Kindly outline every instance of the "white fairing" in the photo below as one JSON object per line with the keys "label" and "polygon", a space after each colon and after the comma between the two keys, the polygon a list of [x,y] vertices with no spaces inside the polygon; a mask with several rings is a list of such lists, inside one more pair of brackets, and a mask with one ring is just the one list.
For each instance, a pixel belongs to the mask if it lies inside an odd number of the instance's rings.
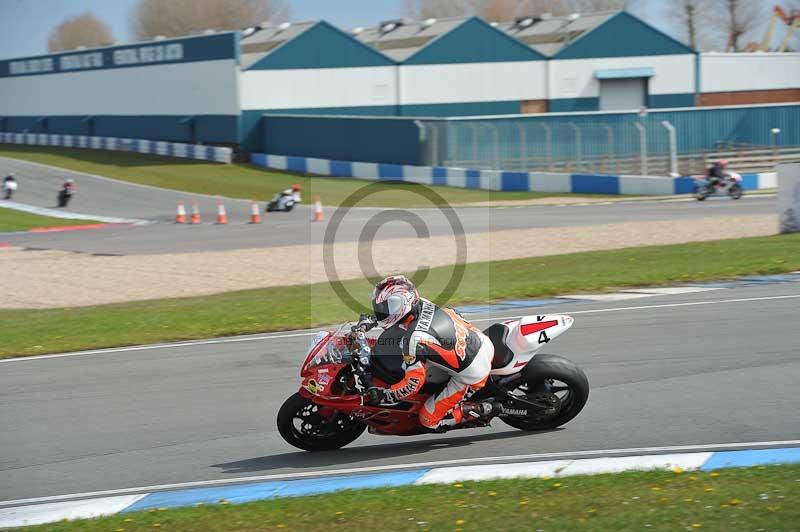
{"label": "white fairing", "polygon": [[574,319],[567,315],[535,315],[523,317],[519,320],[507,321],[503,323],[509,330],[506,340],[506,344],[515,355],[506,366],[492,370],[491,373],[497,375],[509,375],[517,372],[528,363],[538,350],[567,330],[573,325]]}

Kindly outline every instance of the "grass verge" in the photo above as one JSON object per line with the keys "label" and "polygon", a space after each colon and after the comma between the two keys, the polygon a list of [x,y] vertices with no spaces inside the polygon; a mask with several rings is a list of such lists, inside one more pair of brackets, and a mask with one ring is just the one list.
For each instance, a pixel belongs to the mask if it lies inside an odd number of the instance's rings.
{"label": "grass verge", "polygon": [[[247,290],[202,297],[167,299],[87,307],[34,310],[0,310],[0,329],[4,332],[0,348],[0,358],[96,348],[303,328],[353,319],[357,313],[346,306],[328,284],[320,284]],[[644,247],[468,264],[460,285],[447,304],[515,298],[548,296],[573,292],[731,278],[742,275],[783,273],[800,269],[800,234],[686,244]],[[454,267],[432,268],[421,286],[422,293],[433,299],[450,280]],[[368,304],[372,286],[365,279],[344,282],[344,286],[355,299]]]}
{"label": "grass verge", "polygon": [[[316,177],[273,171],[246,164],[228,165],[126,152],[68,148],[8,145],[1,145],[0,156],[41,163],[81,172],[100,175],[125,181],[177,190],[236,198],[266,200],[275,193],[296,183],[301,184],[306,200],[318,194],[326,205],[339,205],[351,194],[365,185],[364,180]],[[502,192],[444,187],[432,187],[451,204],[458,204],[529,199],[573,195],[529,192]],[[372,195],[359,202],[359,206],[388,207],[431,207],[430,201],[416,195],[410,195],[406,192],[419,187],[413,184],[384,183],[380,193]]]}
{"label": "grass verge", "polygon": [[410,531],[446,530],[561,531],[567,530],[608,531],[633,530],[709,530],[713,531],[754,530],[785,531],[796,530],[800,512],[800,464],[725,470],[709,473],[641,472],[570,477],[552,480],[537,479],[492,481],[369,490],[356,490],[316,496],[262,501],[239,505],[218,505],[123,514],[105,518],[53,524],[27,529],[65,532],[181,530],[225,531],[296,530],[323,530],[333,528],[362,531],[373,530]]}
{"label": "grass verge", "polygon": [[0,232],[23,231],[36,228],[47,227],[95,224],[99,222],[74,219],[67,219],[50,217],[38,215],[12,209],[3,208],[0,204]]}

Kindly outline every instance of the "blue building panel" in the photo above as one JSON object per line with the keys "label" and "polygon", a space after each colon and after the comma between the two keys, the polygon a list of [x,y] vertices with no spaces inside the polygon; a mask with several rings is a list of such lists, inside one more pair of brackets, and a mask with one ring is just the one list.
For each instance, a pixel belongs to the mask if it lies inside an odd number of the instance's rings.
{"label": "blue building panel", "polygon": [[485,115],[518,114],[521,112],[521,103],[518,99],[509,101],[475,102],[446,103],[434,104],[406,104],[398,107],[401,116],[426,117],[471,116]]}
{"label": "blue building panel", "polygon": [[608,57],[622,57],[685,54],[694,54],[694,50],[626,12],[621,11],[592,30],[581,35],[570,44],[553,56],[554,59],[578,59]]}
{"label": "blue building panel", "polygon": [[390,66],[395,64],[390,58],[322,20],[294,38],[280,45],[248,68],[248,70],[294,69],[333,68],[383,66]]}
{"label": "blue building panel", "polygon": [[158,140],[186,143],[238,144],[239,138],[239,115],[198,115],[190,122],[182,115],[95,115],[91,116],[79,115],[77,116],[54,116],[46,117],[24,116],[4,116],[3,127],[5,131],[37,133],[81,135]]}
{"label": "blue building panel", "polygon": [[526,61],[546,60],[544,56],[520,41],[510,36],[477,17],[471,17],[452,30],[432,40],[403,62],[409,65],[490,62]]}
{"label": "blue building panel", "polygon": [[598,97],[584,97],[580,98],[573,98],[551,99],[548,103],[549,112],[581,112],[598,111],[600,103]]}
{"label": "blue building panel", "polygon": [[153,65],[232,59],[238,60],[239,38],[238,31],[157,41],[120,46],[75,50],[69,52],[11,59],[0,61],[0,78],[78,72],[85,71],[148,66]]}
{"label": "blue building panel", "polygon": [[653,108],[669,108],[692,107],[695,105],[695,93],[676,93],[674,94],[650,94],[648,97],[648,107]]}

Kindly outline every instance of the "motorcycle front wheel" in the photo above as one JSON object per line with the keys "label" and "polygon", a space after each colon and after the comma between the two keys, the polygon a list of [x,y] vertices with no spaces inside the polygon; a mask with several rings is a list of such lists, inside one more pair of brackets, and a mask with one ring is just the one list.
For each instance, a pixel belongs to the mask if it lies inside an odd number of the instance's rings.
{"label": "motorcycle front wheel", "polygon": [[279,432],[286,442],[297,448],[308,451],[319,451],[336,450],[356,440],[366,430],[366,425],[357,419],[340,412],[333,412],[333,417],[326,417],[320,413],[320,406],[296,392],[284,402],[277,415],[277,425]]}
{"label": "motorcycle front wheel", "polygon": [[732,199],[737,200],[741,198],[743,194],[743,191],[741,186],[737,184],[730,186],[729,193],[729,195]]}
{"label": "motorcycle front wheel", "polygon": [[500,416],[505,423],[520,430],[533,431],[553,429],[567,423],[579,414],[588,400],[589,390],[588,380],[584,372],[570,360],[554,355],[539,354],[535,356],[524,370],[525,381],[511,393],[520,397],[551,404],[553,409],[551,413],[540,412],[532,413],[528,417]]}
{"label": "motorcycle front wheel", "polygon": [[708,186],[704,185],[700,185],[695,187],[694,196],[698,201],[704,201],[711,192]]}

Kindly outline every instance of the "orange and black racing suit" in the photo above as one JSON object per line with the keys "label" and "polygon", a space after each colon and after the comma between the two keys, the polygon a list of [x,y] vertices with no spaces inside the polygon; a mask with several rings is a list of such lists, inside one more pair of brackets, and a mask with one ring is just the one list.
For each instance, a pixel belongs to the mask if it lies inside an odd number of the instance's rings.
{"label": "orange and black racing suit", "polygon": [[403,357],[402,367],[404,374],[401,380],[390,387],[389,394],[392,399],[401,401],[418,393],[424,385],[428,363],[448,373],[451,377],[444,389],[436,395],[429,398],[420,411],[419,417],[422,425],[429,428],[459,424],[464,417],[460,405],[465,398],[484,386],[490,372],[494,351],[491,340],[452,309],[439,307],[427,300],[421,299],[415,310],[397,324],[382,333],[378,343],[399,345],[400,349],[394,352]]}

